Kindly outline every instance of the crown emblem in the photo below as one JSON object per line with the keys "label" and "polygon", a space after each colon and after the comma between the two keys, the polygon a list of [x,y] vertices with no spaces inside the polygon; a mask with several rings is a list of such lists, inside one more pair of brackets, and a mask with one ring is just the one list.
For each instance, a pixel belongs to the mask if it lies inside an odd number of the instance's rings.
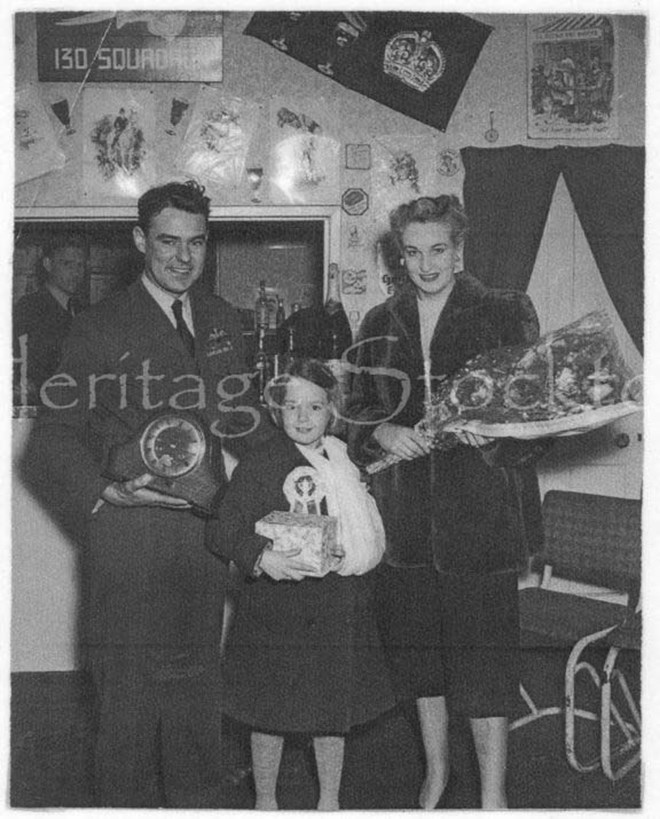
{"label": "crown emblem", "polygon": [[391,38],[385,47],[383,65],[385,73],[395,77],[404,83],[423,93],[427,91],[443,74],[446,66],[446,59],[441,49],[433,39],[430,31],[414,32],[399,32]]}

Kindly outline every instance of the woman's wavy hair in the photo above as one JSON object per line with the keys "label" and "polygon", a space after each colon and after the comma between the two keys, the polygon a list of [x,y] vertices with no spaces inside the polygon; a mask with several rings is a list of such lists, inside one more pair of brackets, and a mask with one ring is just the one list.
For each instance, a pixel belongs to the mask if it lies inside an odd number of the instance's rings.
{"label": "woman's wavy hair", "polygon": [[450,227],[451,240],[457,245],[462,245],[468,232],[468,220],[463,207],[457,196],[444,194],[437,197],[422,197],[400,205],[390,213],[390,231],[380,239],[384,260],[391,274],[395,287],[399,290],[410,284],[408,276],[400,262],[403,249],[403,233],[411,223],[447,223]]}

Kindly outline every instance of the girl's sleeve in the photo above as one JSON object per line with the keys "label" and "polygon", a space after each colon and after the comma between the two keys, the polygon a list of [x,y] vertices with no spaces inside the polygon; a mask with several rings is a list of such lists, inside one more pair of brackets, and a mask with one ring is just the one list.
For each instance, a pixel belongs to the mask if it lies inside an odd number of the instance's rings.
{"label": "girl's sleeve", "polygon": [[259,480],[254,459],[249,459],[237,466],[223,498],[215,515],[207,524],[206,543],[208,549],[226,561],[234,561],[245,574],[251,574],[259,555],[270,543],[269,539],[254,532],[255,522],[268,513],[268,493]]}

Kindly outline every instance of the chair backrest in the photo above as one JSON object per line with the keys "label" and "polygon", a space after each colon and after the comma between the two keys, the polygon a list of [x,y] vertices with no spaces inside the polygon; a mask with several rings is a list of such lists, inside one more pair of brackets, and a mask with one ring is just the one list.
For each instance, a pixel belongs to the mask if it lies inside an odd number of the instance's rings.
{"label": "chair backrest", "polygon": [[636,500],[557,490],[550,490],[545,495],[543,502],[545,544],[541,559],[552,566],[554,575],[581,582],[638,594],[641,574],[641,500]]}

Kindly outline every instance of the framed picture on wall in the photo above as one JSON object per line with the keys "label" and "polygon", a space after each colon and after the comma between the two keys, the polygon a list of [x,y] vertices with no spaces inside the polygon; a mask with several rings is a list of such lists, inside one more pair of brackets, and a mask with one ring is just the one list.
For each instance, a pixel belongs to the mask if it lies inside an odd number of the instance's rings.
{"label": "framed picture on wall", "polygon": [[528,133],[530,138],[570,139],[611,139],[617,136],[618,127],[617,80],[617,43],[616,18],[605,15],[529,15],[527,37],[528,49]]}
{"label": "framed picture on wall", "polygon": [[354,143],[346,145],[345,165],[346,169],[367,170],[371,169],[371,146],[367,143]]}

